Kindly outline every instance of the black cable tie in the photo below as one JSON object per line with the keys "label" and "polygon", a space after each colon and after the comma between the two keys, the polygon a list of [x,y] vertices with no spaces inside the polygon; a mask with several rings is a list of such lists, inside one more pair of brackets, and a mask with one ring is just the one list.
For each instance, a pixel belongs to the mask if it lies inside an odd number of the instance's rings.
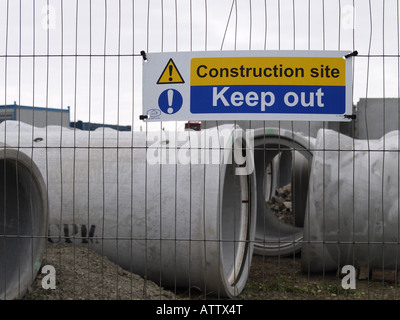
{"label": "black cable tie", "polygon": [[149,118],[149,116],[147,115],[140,115],[139,118],[141,120],[145,120]]}
{"label": "black cable tie", "polygon": [[346,59],[353,56],[357,56],[358,55],[358,51],[354,51],[344,56]]}
{"label": "black cable tie", "polygon": [[356,119],[356,115],[354,114],[350,115],[344,115],[344,118],[348,119],[352,119],[352,120]]}
{"label": "black cable tie", "polygon": [[147,61],[147,58],[146,53],[143,49],[140,53],[142,56],[144,61]]}

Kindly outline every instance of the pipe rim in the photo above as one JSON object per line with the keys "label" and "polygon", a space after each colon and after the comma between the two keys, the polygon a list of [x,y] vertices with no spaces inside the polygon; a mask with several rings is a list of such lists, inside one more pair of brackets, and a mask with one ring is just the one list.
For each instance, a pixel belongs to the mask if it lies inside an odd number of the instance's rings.
{"label": "pipe rim", "polygon": [[[256,200],[255,183],[255,171],[253,170],[247,175],[235,175],[234,178],[237,179],[240,185],[240,197],[234,200],[240,203],[240,217],[237,222],[240,226],[238,234],[235,234],[234,242],[238,244],[237,248],[235,249],[234,262],[232,266],[227,269],[224,257],[225,251],[223,238],[220,242],[219,247],[221,265],[220,268],[220,273],[227,296],[232,298],[241,293],[247,281],[254,248],[254,242],[256,218],[256,206],[254,205]],[[224,195],[225,190],[221,190],[220,212],[221,212],[219,220],[220,230],[220,234],[223,235],[223,221],[225,212],[223,207]],[[222,164],[221,169],[221,182],[226,185],[225,181],[227,173],[229,169],[238,169],[233,165]],[[247,160],[252,164],[254,160],[251,152],[246,154]],[[246,147],[246,143],[245,139],[241,139],[242,146]]]}
{"label": "pipe rim", "polygon": [[[20,255],[16,261],[4,261],[8,266],[17,265],[18,271],[14,272],[11,279],[6,279],[5,288],[0,288],[0,299],[10,300],[22,298],[35,279],[37,274],[40,269],[45,248],[46,241],[48,208],[47,203],[47,189],[39,169],[29,156],[18,150],[13,149],[3,145],[0,149],[0,161],[5,161],[15,165],[15,169],[18,170],[17,176],[22,175],[23,182],[29,183],[34,193],[38,193],[40,198],[36,204],[35,199],[29,199],[31,208],[37,209],[37,212],[29,212],[29,223],[37,225],[37,230],[32,230],[33,234],[29,236],[18,234],[8,239],[19,241],[30,240],[33,242],[27,244],[19,250],[16,250]],[[39,218],[41,221],[31,221],[35,218]],[[6,234],[9,227],[0,231],[6,230]],[[8,238],[5,234],[4,239]]]}
{"label": "pipe rim", "polygon": [[[247,181],[245,182],[241,176],[240,180],[241,190],[240,188],[242,201],[240,218],[238,222],[239,222],[239,234],[237,235],[238,239],[238,245],[235,251],[234,262],[233,266],[227,270],[224,269],[225,276],[228,284],[233,287],[240,281],[246,261],[247,253],[248,255],[249,246],[248,239],[249,241],[250,219],[248,202],[249,200],[249,190]],[[222,256],[224,255],[223,240],[221,244]]]}

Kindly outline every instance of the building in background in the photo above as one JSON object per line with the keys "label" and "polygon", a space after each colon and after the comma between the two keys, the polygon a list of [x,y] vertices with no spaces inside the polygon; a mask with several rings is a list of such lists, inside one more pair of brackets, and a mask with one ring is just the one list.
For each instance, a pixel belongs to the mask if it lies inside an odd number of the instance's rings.
{"label": "building in background", "polygon": [[14,120],[23,122],[31,125],[37,127],[44,127],[48,125],[59,125],[65,127],[70,127],[70,108],[64,109],[49,108],[41,107],[23,106],[17,105],[15,101],[13,105],[4,105],[0,106],[0,122],[7,120]]}
{"label": "building in background", "polygon": [[391,131],[395,131],[399,130],[400,118],[400,99],[396,98],[361,98],[357,104],[357,114],[356,123],[355,138],[360,139],[379,139],[384,135]]}
{"label": "building in background", "polygon": [[88,130],[92,131],[98,128],[110,128],[121,131],[131,131],[131,126],[125,126],[108,124],[84,122],[80,120],[73,122],[70,121],[70,107],[63,109],[39,107],[25,106],[17,105],[15,101],[13,105],[0,105],[0,123],[6,120],[20,121],[36,127],[42,127],[54,125],[73,128],[75,129]]}
{"label": "building in background", "polygon": [[120,131],[131,131],[131,126],[129,125],[120,125],[104,124],[100,123],[84,122],[80,120],[78,120],[78,121],[70,123],[70,127],[78,129],[91,131],[95,130],[99,128],[109,128]]}

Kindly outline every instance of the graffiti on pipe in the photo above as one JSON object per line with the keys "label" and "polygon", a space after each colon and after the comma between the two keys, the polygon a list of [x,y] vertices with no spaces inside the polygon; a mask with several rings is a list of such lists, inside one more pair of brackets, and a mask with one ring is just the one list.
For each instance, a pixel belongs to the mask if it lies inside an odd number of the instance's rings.
{"label": "graffiti on pipe", "polygon": [[75,224],[49,224],[48,235],[48,241],[52,243],[71,243],[74,241],[79,241],[82,243],[98,243],[97,237],[95,235],[95,231],[96,225],[91,225],[89,229],[85,224],[79,224],[81,225]]}

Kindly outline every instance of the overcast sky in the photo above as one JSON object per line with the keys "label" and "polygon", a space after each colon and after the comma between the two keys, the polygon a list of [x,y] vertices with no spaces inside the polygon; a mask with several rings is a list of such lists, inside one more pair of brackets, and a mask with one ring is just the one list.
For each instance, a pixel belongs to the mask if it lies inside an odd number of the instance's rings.
{"label": "overcast sky", "polygon": [[154,0],[0,0],[0,104],[11,104],[15,101],[21,105],[56,108],[71,106],[71,121],[79,120],[112,124],[133,125],[135,130],[144,124],[140,121],[142,93],[142,59],[139,54],[142,49],[148,52],[232,50],[358,50],[359,55],[355,60],[354,102],[363,97],[399,97],[399,0],[374,1],[362,0]]}

